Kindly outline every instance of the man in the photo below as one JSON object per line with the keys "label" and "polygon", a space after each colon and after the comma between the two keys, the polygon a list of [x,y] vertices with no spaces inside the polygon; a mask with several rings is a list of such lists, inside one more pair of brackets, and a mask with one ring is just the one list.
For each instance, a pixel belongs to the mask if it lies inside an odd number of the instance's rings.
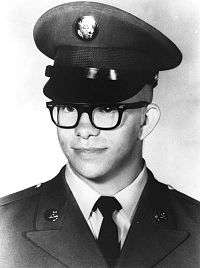
{"label": "man", "polygon": [[159,71],[175,68],[182,60],[181,52],[170,40],[155,29],[133,15],[107,5],[90,2],[74,2],[55,7],[41,16],[34,27],[34,39],[39,50],[54,60],[54,65],[46,67],[46,76],[50,78],[44,88],[44,94],[52,100],[46,104],[52,120],[57,127],[59,141],[68,163],[53,180],[1,199],[0,236],[0,267],[149,267],[200,267],[199,237],[200,209],[199,202],[176,191],[157,181],[148,169],[142,156],[142,146],[144,138],[151,133],[158,121],[160,114],[158,106],[152,103],[153,89],[157,84]]}

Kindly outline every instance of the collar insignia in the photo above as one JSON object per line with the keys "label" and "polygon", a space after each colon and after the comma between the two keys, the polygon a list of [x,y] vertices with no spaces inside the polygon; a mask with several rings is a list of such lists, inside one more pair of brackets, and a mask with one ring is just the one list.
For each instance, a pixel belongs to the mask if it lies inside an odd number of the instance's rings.
{"label": "collar insignia", "polygon": [[46,221],[53,222],[57,221],[59,217],[59,211],[57,209],[51,208],[52,209],[48,209],[44,214],[44,217]]}
{"label": "collar insignia", "polygon": [[156,212],[154,215],[154,219],[156,223],[158,223],[162,222],[167,221],[168,218],[166,212],[164,211],[158,211],[160,212]]}

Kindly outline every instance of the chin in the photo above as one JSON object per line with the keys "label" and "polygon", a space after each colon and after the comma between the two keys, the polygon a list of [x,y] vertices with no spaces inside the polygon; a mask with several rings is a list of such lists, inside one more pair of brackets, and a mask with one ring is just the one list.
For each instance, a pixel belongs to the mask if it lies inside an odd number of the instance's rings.
{"label": "chin", "polygon": [[101,178],[106,176],[107,173],[109,173],[109,168],[103,165],[92,163],[87,163],[80,165],[80,164],[78,165],[71,163],[71,166],[73,170],[74,170],[76,174],[87,179],[96,181],[101,180]]}

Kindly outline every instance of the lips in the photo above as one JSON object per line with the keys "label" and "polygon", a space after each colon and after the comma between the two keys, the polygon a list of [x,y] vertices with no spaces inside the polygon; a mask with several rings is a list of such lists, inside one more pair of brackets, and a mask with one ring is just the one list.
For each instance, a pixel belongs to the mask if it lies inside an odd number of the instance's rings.
{"label": "lips", "polygon": [[107,148],[101,147],[74,147],[73,150],[78,154],[99,154],[105,151]]}
{"label": "lips", "polygon": [[101,151],[106,149],[108,148],[104,148],[92,147],[88,147],[90,148],[86,147],[87,148],[83,147],[78,148],[80,147],[76,148],[73,148],[74,150],[79,151],[92,152],[96,152]]}

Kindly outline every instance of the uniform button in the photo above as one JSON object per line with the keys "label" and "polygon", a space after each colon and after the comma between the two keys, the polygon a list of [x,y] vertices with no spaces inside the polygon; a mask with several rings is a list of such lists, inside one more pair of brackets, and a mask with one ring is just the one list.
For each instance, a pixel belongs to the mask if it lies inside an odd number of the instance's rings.
{"label": "uniform button", "polygon": [[174,188],[170,185],[168,185],[168,189],[170,190],[174,190]]}
{"label": "uniform button", "polygon": [[37,189],[41,187],[42,183],[40,183],[36,185],[35,188]]}

